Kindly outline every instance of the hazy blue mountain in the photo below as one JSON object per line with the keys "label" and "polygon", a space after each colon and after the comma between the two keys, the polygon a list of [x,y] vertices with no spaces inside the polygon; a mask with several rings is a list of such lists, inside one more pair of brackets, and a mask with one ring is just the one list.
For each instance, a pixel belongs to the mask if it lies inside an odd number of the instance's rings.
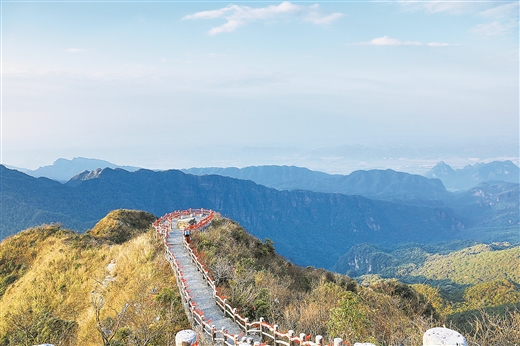
{"label": "hazy blue mountain", "polygon": [[30,172],[33,172],[29,169],[23,168],[7,165],[4,165],[6,168],[16,170],[23,173],[31,175],[30,174]]}
{"label": "hazy blue mountain", "polygon": [[281,190],[306,190],[330,193],[339,193],[351,195],[360,195],[371,198],[410,203],[422,203],[445,200],[452,197],[439,179],[429,179],[422,176],[389,170],[359,170],[347,175],[333,175],[293,166],[254,166],[242,168],[193,168],[183,170],[184,172],[197,175],[214,174],[241,179],[251,180],[259,184]]}
{"label": "hazy blue mountain", "polygon": [[443,249],[455,250],[474,245],[471,240],[478,240],[490,243],[498,241],[520,244],[519,202],[520,198],[520,184],[510,183],[500,181],[482,183],[476,187],[464,192],[454,195],[450,205],[461,218],[467,229],[461,235],[459,242],[453,242],[440,248],[416,244],[411,244],[394,251],[382,248],[373,244],[360,244],[353,247],[346,253],[339,258],[333,269],[338,272],[356,276],[367,274],[385,274],[389,277],[406,274],[405,268],[390,268],[406,264],[421,265],[425,258],[425,251],[436,253]]}
{"label": "hazy blue mountain", "polygon": [[440,162],[424,175],[429,178],[439,178],[447,189],[460,191],[464,190],[468,190],[478,185],[483,182],[494,181],[502,181],[516,183],[520,183],[520,172],[518,166],[509,161],[495,161],[488,163],[478,163],[473,165],[469,165],[461,169],[454,169],[444,162]]}
{"label": "hazy blue mountain", "polygon": [[274,188],[280,190],[293,190],[297,189],[312,190],[311,188],[319,182],[333,176],[326,173],[315,171],[305,168],[293,166],[286,166],[267,165],[263,166],[253,166],[242,168],[231,167],[225,168],[212,167],[204,168],[197,168],[183,169],[182,171],[186,173],[198,175],[206,175],[213,174],[246,180],[251,180],[259,184]]}
{"label": "hazy blue mountain", "polygon": [[51,165],[40,167],[36,170],[18,169],[18,170],[34,177],[44,177],[61,182],[66,182],[76,175],[84,171],[90,171],[99,168],[120,168],[129,171],[135,171],[141,168],[128,166],[118,166],[107,161],[95,159],[76,157],[71,160],[60,158],[58,159]]}
{"label": "hazy blue mountain", "polygon": [[494,239],[500,239],[515,243],[520,242],[519,204],[520,198],[520,184],[500,181],[490,181],[481,184],[467,191],[458,194],[449,205],[456,211],[458,215],[463,215],[462,219],[471,229],[473,234],[471,237],[475,239],[480,239],[484,241],[491,241]]}
{"label": "hazy blue mountain", "polygon": [[47,223],[60,222],[72,228],[77,227],[84,227],[84,223],[78,220],[74,215],[74,208],[85,208],[83,212],[88,213],[88,206],[82,204],[77,200],[70,204],[71,200],[78,199],[70,195],[70,189],[58,182],[47,178],[35,178],[16,170],[7,169],[0,165],[0,216],[1,220],[0,229],[1,239],[28,227]]}
{"label": "hazy blue mountain", "polygon": [[329,268],[356,243],[371,243],[389,246],[405,242],[431,243],[465,237],[466,228],[460,217],[451,208],[407,205],[361,197],[299,190],[293,191],[280,191],[248,181],[214,175],[196,176],[173,170],[158,172],[143,170],[132,172],[120,169],[105,169],[80,174],[66,184],[62,184],[43,178],[36,178],[0,166],[2,197],[2,238],[26,228],[44,223],[60,222],[69,227],[81,230],[90,228],[110,211],[122,208],[144,210],[159,216],[174,210],[195,207],[211,208],[237,221],[254,235],[262,239],[269,238],[274,241],[279,252],[297,264]]}

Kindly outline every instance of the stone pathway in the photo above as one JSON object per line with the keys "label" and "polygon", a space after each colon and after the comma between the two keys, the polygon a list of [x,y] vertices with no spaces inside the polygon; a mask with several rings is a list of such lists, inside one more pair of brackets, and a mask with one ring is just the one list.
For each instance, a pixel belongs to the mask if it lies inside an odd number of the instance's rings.
{"label": "stone pathway", "polygon": [[193,300],[199,310],[203,311],[206,321],[211,320],[210,325],[214,325],[217,330],[226,329],[229,333],[237,335],[243,335],[243,331],[229,318],[224,316],[220,308],[217,306],[213,297],[213,291],[206,283],[201,274],[196,268],[183,244],[183,236],[182,231],[176,228],[177,224],[176,219],[172,223],[172,231],[169,232],[168,239],[168,247],[178,261],[183,273],[186,285]]}

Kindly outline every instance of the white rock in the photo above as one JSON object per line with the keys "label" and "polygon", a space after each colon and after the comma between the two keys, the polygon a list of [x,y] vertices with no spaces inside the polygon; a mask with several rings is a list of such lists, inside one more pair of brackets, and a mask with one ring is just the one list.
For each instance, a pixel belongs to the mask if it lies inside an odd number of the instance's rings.
{"label": "white rock", "polygon": [[116,264],[114,259],[112,259],[110,263],[106,266],[106,270],[113,276],[116,268]]}
{"label": "white rock", "polygon": [[423,346],[467,346],[467,342],[465,338],[459,333],[453,330],[447,328],[437,327],[428,330],[423,336]]}
{"label": "white rock", "polygon": [[191,330],[180,330],[176,335],[175,340],[176,346],[190,346],[194,345],[197,341],[197,335],[195,331]]}

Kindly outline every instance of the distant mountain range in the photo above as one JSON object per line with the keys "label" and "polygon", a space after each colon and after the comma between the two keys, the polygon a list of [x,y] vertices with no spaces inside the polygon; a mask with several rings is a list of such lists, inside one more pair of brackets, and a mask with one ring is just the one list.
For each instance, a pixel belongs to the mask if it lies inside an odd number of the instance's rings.
{"label": "distant mountain range", "polygon": [[293,166],[254,166],[242,168],[221,168],[215,167],[182,169],[186,173],[199,175],[216,174],[241,179],[247,179],[263,185],[281,190],[289,190],[300,189],[321,192],[355,194],[381,199],[422,200],[444,200],[447,196],[445,187],[453,191],[462,191],[470,189],[484,182],[491,181],[502,181],[516,183],[520,182],[519,168],[510,161],[495,161],[490,163],[480,163],[460,169],[455,170],[445,163],[441,162],[423,176],[388,170],[355,171],[348,175],[333,175]]}
{"label": "distant mountain range", "polygon": [[[470,189],[484,182],[491,181],[502,181],[516,183],[520,183],[520,172],[518,167],[510,161],[495,161],[488,163],[479,163],[467,166],[462,169],[454,169],[445,163],[440,162],[423,176],[388,170],[363,170],[355,171],[348,175],[330,174],[293,166],[277,166],[271,165],[240,168],[231,167],[225,168],[214,167],[181,169],[186,173],[198,175],[215,174],[245,180],[251,180],[259,184],[280,190],[293,190],[297,189],[331,193],[358,194],[368,197],[387,200],[405,200],[409,201],[442,200],[447,196],[444,187],[451,191],[462,191]],[[141,168],[130,166],[121,166],[102,160],[77,157],[71,160],[60,158],[51,165],[41,167],[35,170],[6,166],[36,177],[44,177],[64,183],[83,171],[92,171],[99,168],[120,168],[132,172]]]}
{"label": "distant mountain range", "polygon": [[422,176],[389,170],[365,170],[356,171],[348,175],[333,175],[293,166],[254,166],[240,169],[236,168],[195,168],[182,170],[186,173],[199,175],[214,174],[253,181],[259,184],[280,190],[305,190],[329,193],[340,193],[350,195],[360,195],[371,198],[391,201],[421,203],[448,199],[450,195],[439,179],[429,179]]}
{"label": "distant mountain range", "polygon": [[520,183],[520,174],[518,166],[509,161],[495,161],[488,163],[478,163],[473,165],[469,165],[461,169],[452,169],[447,163],[440,162],[424,175],[429,178],[436,178],[441,180],[446,188],[450,190],[456,190],[460,191],[470,189],[484,182],[493,181],[501,181],[515,183]]}
{"label": "distant mountain range", "polygon": [[98,168],[121,168],[131,172],[141,168],[130,166],[118,166],[107,161],[95,159],[76,157],[71,160],[60,158],[58,159],[51,165],[40,167],[36,170],[32,170],[21,168],[12,167],[12,168],[34,177],[44,177],[61,182],[66,182],[76,175],[82,172],[94,170]]}
{"label": "distant mountain range", "polygon": [[[518,192],[518,184],[490,183],[464,195],[455,195],[445,191],[439,181],[392,171],[368,172],[364,179],[360,172],[357,182],[364,181],[367,196],[377,190],[377,184],[383,188],[392,181],[407,182],[410,191],[420,191],[423,185],[431,191],[418,197],[413,193],[397,193],[394,199],[389,191],[384,197],[394,202],[371,199],[362,196],[299,190],[281,191],[248,181],[215,175],[196,176],[176,170],[161,171],[139,170],[132,173],[122,169],[106,168],[80,174],[64,184],[45,178],[35,178],[0,165],[2,199],[1,204],[2,219],[1,228],[2,238],[28,227],[53,222],[60,222],[69,227],[80,230],[89,229],[110,211],[122,208],[144,210],[159,216],[174,210],[198,207],[212,209],[237,221],[254,235],[262,239],[269,238],[275,242],[277,250],[284,256],[298,264],[329,268],[356,243],[371,243],[389,247],[406,242],[435,243],[447,240],[486,237],[490,240],[514,240],[518,233]],[[409,203],[408,201],[422,197],[429,203]],[[359,183],[357,187],[361,193],[363,184]],[[447,202],[435,200],[445,197]]]}

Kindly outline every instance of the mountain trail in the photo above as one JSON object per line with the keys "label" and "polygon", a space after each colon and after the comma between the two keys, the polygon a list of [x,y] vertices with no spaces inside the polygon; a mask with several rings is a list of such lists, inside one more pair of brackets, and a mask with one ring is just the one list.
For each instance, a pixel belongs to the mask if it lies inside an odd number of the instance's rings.
{"label": "mountain trail", "polygon": [[192,301],[196,303],[197,308],[203,312],[206,322],[213,326],[218,330],[226,329],[228,334],[240,335],[244,334],[240,328],[232,319],[225,317],[222,311],[217,305],[214,298],[212,289],[206,282],[191,259],[187,250],[183,244],[183,231],[177,228],[177,224],[179,220],[173,219],[171,229],[168,233],[167,243],[169,249],[177,260],[179,265],[182,270],[187,290],[192,298]]}

